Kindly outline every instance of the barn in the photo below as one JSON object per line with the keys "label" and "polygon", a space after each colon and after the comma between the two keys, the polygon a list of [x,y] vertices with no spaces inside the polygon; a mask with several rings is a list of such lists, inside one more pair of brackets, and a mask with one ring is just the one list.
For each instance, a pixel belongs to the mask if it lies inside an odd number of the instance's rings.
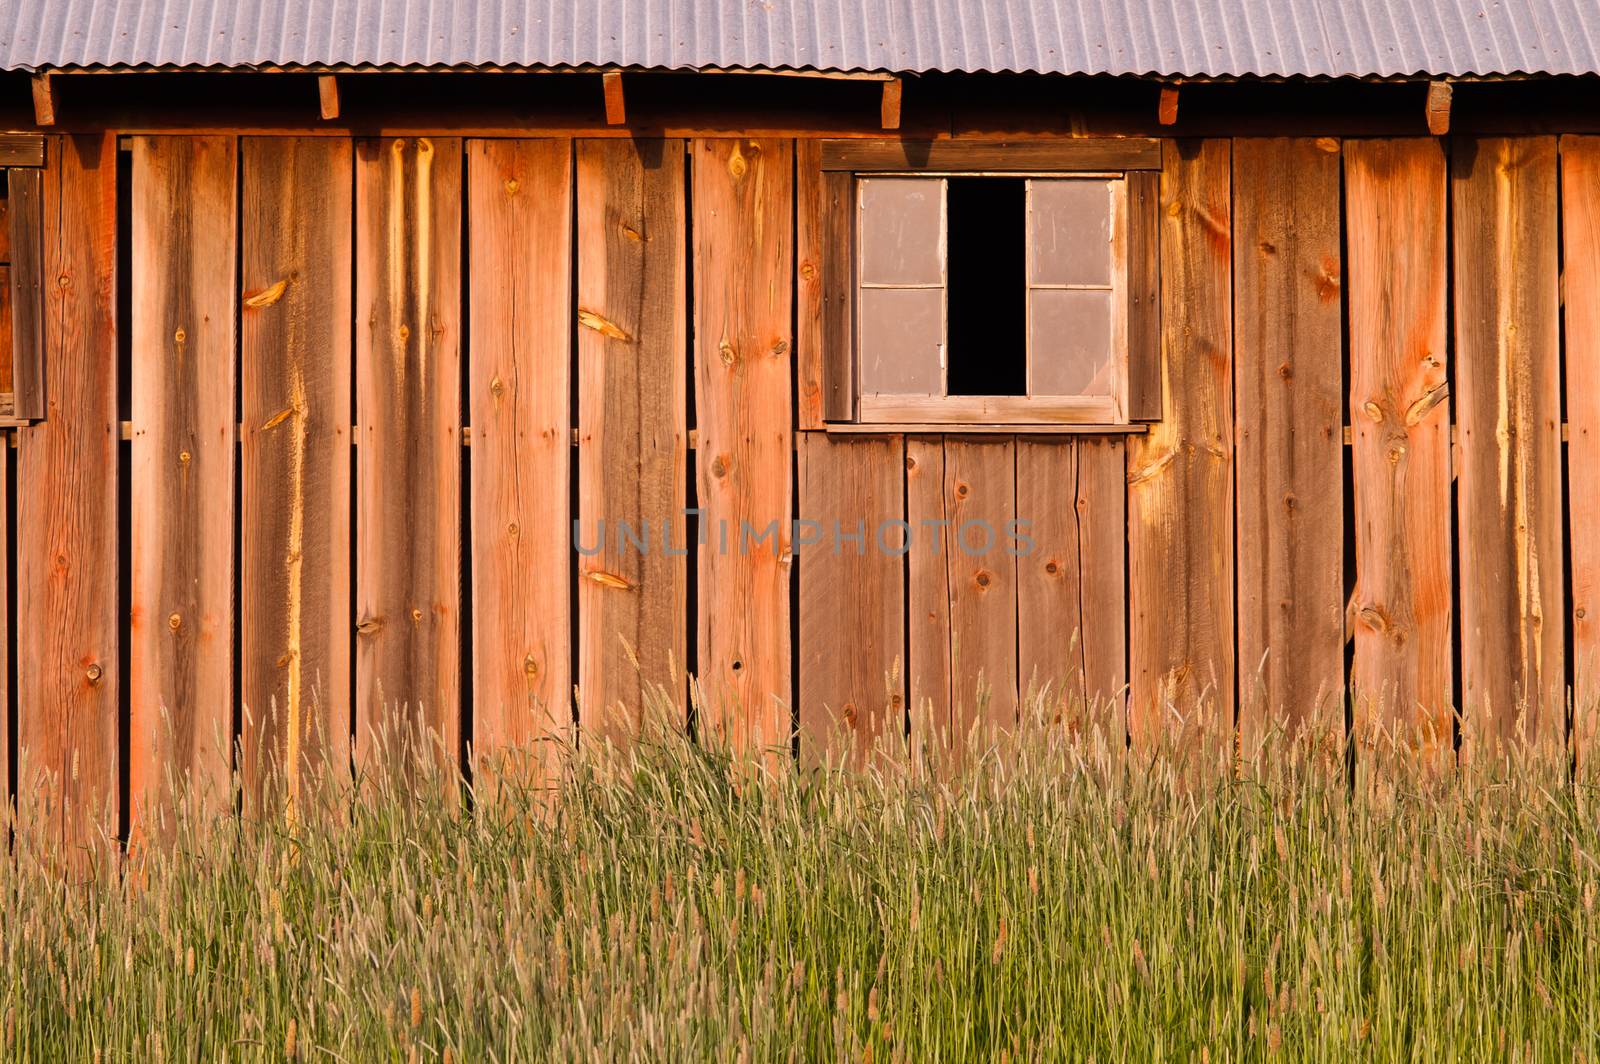
{"label": "barn", "polygon": [[895,745],[925,755],[1035,712],[1066,727],[1093,720],[1135,753],[1191,726],[1251,743],[1316,722],[1341,745],[1372,727],[1444,762],[1518,745],[1580,762],[1597,723],[1600,541],[1584,531],[1600,509],[1600,22],[1581,0],[1435,4],[1425,0],[794,0],[505,0],[462,2],[7,0],[0,10],[0,158],[5,169],[0,366],[4,436],[4,786],[18,820],[74,840],[139,831],[168,778],[223,796],[237,771],[247,794],[318,768],[359,766],[388,735],[429,735],[462,771],[506,750],[554,772],[563,743],[628,735],[657,701],[738,749],[816,760]]}

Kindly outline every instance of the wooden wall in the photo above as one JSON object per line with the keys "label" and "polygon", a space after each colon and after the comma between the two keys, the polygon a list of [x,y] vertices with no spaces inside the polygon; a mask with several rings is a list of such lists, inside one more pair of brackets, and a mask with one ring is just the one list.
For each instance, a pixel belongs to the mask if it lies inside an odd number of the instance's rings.
{"label": "wooden wall", "polygon": [[1476,756],[1519,734],[1553,756],[1596,732],[1600,549],[1588,532],[1600,502],[1600,137],[1167,140],[1160,180],[1162,415],[1144,433],[875,435],[823,431],[827,351],[850,326],[817,285],[839,201],[810,140],[229,136],[53,136],[45,176],[48,416],[14,432],[10,703],[16,746],[0,759],[23,828],[69,839],[144,831],[165,780],[183,777],[219,803],[236,769],[253,801],[271,763],[287,764],[291,797],[306,772],[361,766],[383,744],[425,742],[448,763],[513,750],[548,774],[557,744],[602,734],[624,742],[653,701],[698,699],[698,728],[743,748],[815,760],[902,743],[944,759],[953,739],[1014,727],[1024,707],[1075,728],[1092,720],[1141,750],[1191,726],[1258,744],[1283,722],[1397,729],[1430,757]]}

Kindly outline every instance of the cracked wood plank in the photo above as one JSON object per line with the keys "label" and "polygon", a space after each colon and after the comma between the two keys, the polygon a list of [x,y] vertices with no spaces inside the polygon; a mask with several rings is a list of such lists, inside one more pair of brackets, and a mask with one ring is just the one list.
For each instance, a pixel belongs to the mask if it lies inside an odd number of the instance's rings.
{"label": "cracked wood plank", "polygon": [[206,809],[222,809],[230,799],[233,739],[233,673],[236,183],[237,143],[233,137],[137,137],[132,144],[132,352],[130,707],[129,773],[130,831],[135,836],[157,832],[158,809],[170,808],[173,786]]}
{"label": "cracked wood plank", "polygon": [[[897,754],[903,747],[905,732],[905,550],[909,545],[903,536],[905,456],[902,436],[834,438],[819,432],[805,432],[800,439],[800,536],[795,546],[799,562],[799,701],[800,753],[806,765],[838,764],[848,756],[858,766],[877,753]],[[840,536],[861,533],[859,541]]]}
{"label": "cracked wood plank", "polygon": [[242,139],[241,414],[241,584],[240,588],[241,778],[247,800],[264,806],[281,798],[292,811],[307,781],[326,772],[335,784],[349,771],[352,647],[350,550],[352,253],[351,230],[353,155],[349,140],[324,137],[251,137]]}
{"label": "cracked wood plank", "polygon": [[1491,755],[1518,741],[1552,760],[1565,751],[1565,606],[1561,438],[1560,331],[1556,139],[1550,136],[1476,139],[1457,136],[1452,145],[1457,450],[1461,647],[1462,759]]}
{"label": "cracked wood plank", "polygon": [[1239,139],[1234,140],[1235,402],[1236,415],[1239,714],[1242,749],[1251,755],[1274,728],[1283,727],[1289,740],[1310,725],[1337,750],[1343,739],[1345,689],[1343,408],[1339,142],[1332,139]]}
{"label": "cracked wood plank", "polygon": [[423,137],[361,140],[356,147],[356,246],[357,538],[356,757],[364,765],[384,742],[402,770],[408,772],[425,728],[432,753],[453,764],[460,754],[460,517],[461,513],[460,284],[461,140]]}
{"label": "cracked wood plank", "polygon": [[557,771],[558,743],[571,740],[572,712],[571,536],[570,291],[572,168],[570,140],[470,140],[467,145],[467,196],[470,287],[469,407],[472,427],[471,478],[473,753],[477,760],[515,755],[517,763],[494,766],[539,780]]}
{"label": "cracked wood plank", "polygon": [[51,376],[46,420],[18,429],[17,498],[18,842],[36,848],[40,858],[84,869],[87,848],[117,833],[120,811],[119,745],[119,654],[117,472],[118,427],[116,371],[116,138],[112,135],[53,137],[43,183],[45,304],[43,336]]}
{"label": "cracked wood plank", "polygon": [[1560,141],[1566,371],[1565,388],[1568,424],[1567,486],[1569,499],[1568,534],[1571,550],[1571,615],[1574,688],[1572,694],[1572,740],[1579,773],[1592,780],[1591,762],[1600,733],[1600,538],[1592,533],[1600,524],[1600,136],[1566,136]]}
{"label": "cracked wood plank", "polygon": [[[697,480],[705,541],[699,547],[698,645],[702,727],[739,752],[788,752],[792,738],[789,599],[792,454],[793,142],[785,140],[710,139],[694,141],[692,174],[696,425],[698,430]],[[742,522],[754,526],[747,538]]]}
{"label": "cracked wood plank", "polygon": [[580,558],[579,607],[580,727],[620,742],[637,734],[652,700],[668,699],[673,722],[686,721],[687,623],[687,354],[684,147],[682,140],[582,140],[577,146],[579,475],[580,542],[599,553]]}
{"label": "cracked wood plank", "polygon": [[1357,580],[1352,605],[1356,649],[1351,681],[1357,739],[1363,742],[1376,726],[1399,733],[1428,759],[1448,760],[1452,749],[1453,685],[1450,489],[1451,469],[1448,404],[1433,398],[1447,394],[1446,281],[1446,164],[1438,142],[1418,139],[1350,140],[1344,144],[1347,246],[1348,322]]}
{"label": "cracked wood plank", "polygon": [[1162,416],[1146,435],[1130,438],[1128,448],[1128,537],[1130,633],[1130,738],[1136,748],[1154,748],[1162,731],[1190,730],[1204,737],[1231,731],[1234,720],[1234,545],[1230,204],[1230,149],[1226,140],[1165,141],[1161,191]]}

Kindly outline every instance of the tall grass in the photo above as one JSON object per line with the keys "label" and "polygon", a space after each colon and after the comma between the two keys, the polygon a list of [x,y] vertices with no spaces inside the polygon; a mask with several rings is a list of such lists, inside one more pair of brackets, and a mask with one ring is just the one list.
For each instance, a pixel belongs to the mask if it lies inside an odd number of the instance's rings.
{"label": "tall grass", "polygon": [[1579,1059],[1600,1044],[1600,915],[1596,911],[1600,855],[1591,793],[1570,786],[1561,767],[1503,763],[1444,778],[1408,767],[1404,758],[1349,785],[1339,750],[1185,756],[1181,746],[1133,758],[1098,734],[1044,726],[970,758],[960,780],[946,781],[889,753],[867,768],[803,770],[741,760],[660,727],[626,750],[566,751],[560,781],[548,787],[509,781],[463,799],[454,780],[419,770],[302,800],[298,816],[179,816],[163,840],[101,863],[86,884],[19,838],[14,858],[0,861],[0,1035],[5,1059],[608,1060],[928,1060],[1358,1058]]}

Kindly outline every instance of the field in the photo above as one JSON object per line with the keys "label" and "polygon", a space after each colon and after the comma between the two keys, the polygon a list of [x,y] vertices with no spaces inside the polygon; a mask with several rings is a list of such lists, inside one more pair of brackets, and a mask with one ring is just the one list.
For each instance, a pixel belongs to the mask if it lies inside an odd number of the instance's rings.
{"label": "field", "polygon": [[17,838],[14,858],[0,862],[0,1020],[6,1060],[623,1060],[1439,1059],[1592,1059],[1600,1039],[1600,850],[1592,792],[1567,784],[1565,769],[1506,762],[1440,778],[1369,742],[1353,760],[1341,749],[1244,751],[1184,743],[1138,758],[1111,749],[1097,732],[1049,725],[988,750],[960,779],[946,782],[892,754],[853,771],[743,762],[663,727],[626,750],[566,750],[559,784],[482,786],[476,794],[411,764],[409,781],[375,776],[304,799],[295,815],[178,816],[165,839],[92,858],[64,877],[60,855]]}

